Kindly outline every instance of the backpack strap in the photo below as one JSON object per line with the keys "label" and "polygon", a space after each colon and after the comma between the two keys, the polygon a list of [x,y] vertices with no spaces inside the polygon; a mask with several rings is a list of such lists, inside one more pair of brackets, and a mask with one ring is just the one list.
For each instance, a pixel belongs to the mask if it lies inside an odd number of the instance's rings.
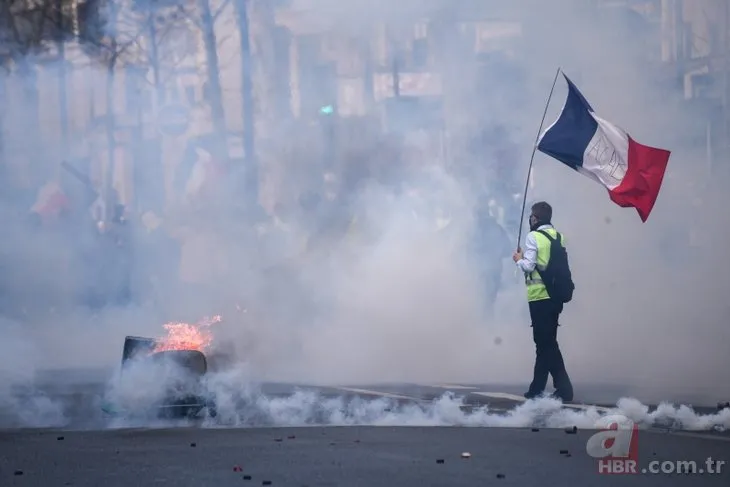
{"label": "backpack strap", "polygon": [[552,243],[556,242],[554,241],[558,241],[562,242],[562,238],[559,232],[556,231],[556,238],[554,238],[548,234],[545,230],[537,230],[537,232],[545,236]]}
{"label": "backpack strap", "polygon": [[[556,243],[556,239],[554,238],[544,230],[537,230],[535,231],[546,237],[549,241],[551,246],[551,251],[552,249],[552,245]],[[560,233],[556,231],[557,242],[561,242],[562,240]],[[542,272],[536,265],[535,269],[542,278]],[[561,246],[562,248],[562,244],[558,244]]]}

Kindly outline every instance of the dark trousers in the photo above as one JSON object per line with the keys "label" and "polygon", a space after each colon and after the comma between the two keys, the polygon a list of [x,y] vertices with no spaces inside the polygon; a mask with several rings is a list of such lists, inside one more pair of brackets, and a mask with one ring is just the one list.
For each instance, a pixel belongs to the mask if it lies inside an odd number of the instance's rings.
{"label": "dark trousers", "polygon": [[573,388],[565,367],[564,361],[557,340],[558,320],[563,308],[562,304],[547,300],[529,302],[529,307],[533,331],[533,337],[536,347],[536,357],[533,380],[527,392],[531,395],[538,395],[543,392],[547,384],[548,376],[552,376],[556,394],[565,401],[573,400]]}

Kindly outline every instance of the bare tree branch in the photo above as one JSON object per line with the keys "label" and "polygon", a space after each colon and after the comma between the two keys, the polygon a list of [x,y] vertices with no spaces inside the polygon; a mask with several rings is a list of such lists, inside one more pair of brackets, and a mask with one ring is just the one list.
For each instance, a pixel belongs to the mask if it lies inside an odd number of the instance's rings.
{"label": "bare tree branch", "polygon": [[191,14],[189,11],[185,10],[183,6],[179,6],[179,12],[182,13],[185,18],[193,23],[198,29],[202,29],[202,24],[201,20],[197,17]]}
{"label": "bare tree branch", "polygon": [[213,14],[213,22],[215,23],[223,12],[230,4],[231,0],[224,0],[221,5]]}

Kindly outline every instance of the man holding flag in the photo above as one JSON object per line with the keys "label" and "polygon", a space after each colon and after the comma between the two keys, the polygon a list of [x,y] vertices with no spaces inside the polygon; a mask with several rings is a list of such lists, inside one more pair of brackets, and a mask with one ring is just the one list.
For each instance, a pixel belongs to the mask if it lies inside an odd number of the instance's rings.
{"label": "man holding flag", "polygon": [[[647,220],[656,202],[670,155],[669,151],[643,145],[635,141],[626,131],[598,116],[573,82],[564,75],[568,88],[568,95],[559,117],[538,139],[533,151],[528,172],[528,181],[537,149],[604,186],[608,191],[610,199],[620,207],[635,207],[643,223]],[[547,383],[548,375],[552,375],[556,390],[554,396],[567,402],[573,400],[573,391],[557,341],[558,320],[564,304],[572,300],[574,287],[562,236],[551,226],[552,208],[545,201],[533,205],[530,217],[530,231],[527,236],[524,255],[519,247],[512,258],[525,275],[529,306],[537,355],[533,380],[525,397],[529,399],[541,395]],[[523,200],[523,216],[527,193],[527,183]],[[552,89],[561,71],[557,71]],[[547,105],[540,128],[540,133],[547,109]]]}
{"label": "man holding flag", "polygon": [[[555,392],[553,396],[567,402],[573,400],[573,388],[565,367],[563,359],[557,340],[558,320],[566,300],[561,298],[550,281],[550,267],[559,264],[554,257],[552,245],[564,247],[564,238],[552,225],[552,208],[546,201],[533,204],[529,221],[530,231],[527,236],[524,256],[519,248],[512,258],[525,276],[533,337],[536,347],[536,357],[533,380],[525,397],[529,399],[535,398],[543,393],[547,383],[548,375],[552,375]],[[567,259],[563,264],[567,266]]]}

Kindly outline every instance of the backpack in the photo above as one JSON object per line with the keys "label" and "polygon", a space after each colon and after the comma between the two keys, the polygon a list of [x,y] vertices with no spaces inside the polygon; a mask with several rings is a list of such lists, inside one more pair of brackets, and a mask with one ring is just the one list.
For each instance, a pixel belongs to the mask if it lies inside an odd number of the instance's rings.
{"label": "backpack", "polygon": [[550,256],[547,267],[541,271],[536,268],[541,277],[550,298],[560,303],[567,303],[571,301],[575,287],[569,265],[567,251],[561,243],[561,236],[558,232],[555,238],[551,237],[548,233],[543,230],[537,230],[550,241]]}

